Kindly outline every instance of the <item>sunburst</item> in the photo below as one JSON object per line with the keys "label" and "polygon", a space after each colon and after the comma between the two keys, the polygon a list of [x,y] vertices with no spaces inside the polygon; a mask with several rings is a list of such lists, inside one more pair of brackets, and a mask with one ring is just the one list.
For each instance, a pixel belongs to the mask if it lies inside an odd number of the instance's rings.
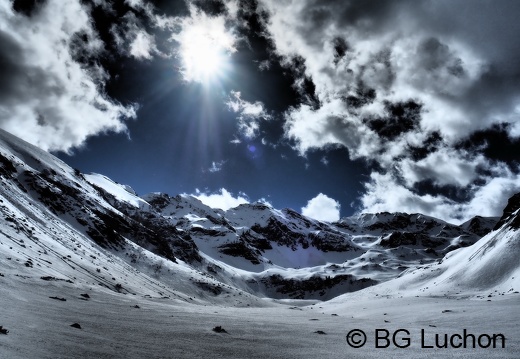
{"label": "sunburst", "polygon": [[173,38],[179,43],[179,54],[182,62],[181,69],[185,80],[198,82],[206,84],[220,77],[228,71],[229,67],[229,60],[230,54],[236,51],[234,47],[235,38],[226,28],[223,18],[213,17],[198,13],[191,17],[186,22],[182,24],[182,31]]}

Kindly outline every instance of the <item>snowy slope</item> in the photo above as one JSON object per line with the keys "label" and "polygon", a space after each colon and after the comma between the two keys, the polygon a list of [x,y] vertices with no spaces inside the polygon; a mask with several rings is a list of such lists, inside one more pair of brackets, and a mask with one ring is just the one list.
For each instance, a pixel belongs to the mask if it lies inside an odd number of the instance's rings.
{"label": "snowy slope", "polygon": [[396,280],[400,287],[409,290],[418,290],[431,294],[485,294],[489,296],[509,294],[520,292],[520,195],[515,195],[510,200],[496,229],[485,236],[472,246],[448,253],[440,263],[409,271]]}
{"label": "snowy slope", "polygon": [[119,201],[125,202],[132,205],[136,207],[145,209],[149,208],[149,204],[144,200],[136,195],[135,191],[128,186],[118,184],[107,177],[100,174],[92,173],[87,175],[84,175],[84,177],[89,183],[93,185],[101,188],[111,194]]}
{"label": "snowy slope", "polygon": [[[191,254],[193,248],[172,230],[166,237],[169,243],[153,242],[159,234],[127,217],[117,210],[81,175],[56,158],[0,130],[0,269],[2,282],[25,280],[71,282],[80,287],[96,288],[100,287],[116,292],[157,297],[167,296],[181,300],[207,300],[233,303],[225,296],[243,293],[214,279],[180,259]],[[170,248],[170,242],[186,243],[184,248]]]}
{"label": "snowy slope", "polygon": [[419,296],[489,298],[512,295],[520,297],[520,193],[511,198],[495,229],[471,246],[454,250],[436,262],[415,268],[411,268],[402,273],[399,277],[355,294],[338,296],[330,303],[341,303],[350,300],[355,297],[388,296],[392,297],[413,296]]}

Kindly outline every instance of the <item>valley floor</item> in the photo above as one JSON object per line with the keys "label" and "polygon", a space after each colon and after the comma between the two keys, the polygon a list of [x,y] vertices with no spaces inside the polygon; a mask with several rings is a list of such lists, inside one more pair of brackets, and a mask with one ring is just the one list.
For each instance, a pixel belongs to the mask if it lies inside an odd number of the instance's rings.
{"label": "valley floor", "polygon": [[[0,278],[0,325],[10,332],[6,335],[0,335],[0,358],[220,358],[452,358],[517,358],[520,351],[520,293],[487,300],[435,298],[427,297],[395,298],[376,297],[372,294],[353,293],[342,303],[285,302],[281,304],[266,300],[262,307],[236,308],[212,305],[197,305],[176,300],[117,293],[100,287],[84,287],[65,282],[48,282],[35,278],[11,277]],[[421,328],[425,331],[425,346],[435,345],[435,334],[462,334],[464,329],[478,337],[482,334],[504,334],[505,348],[483,348],[434,349],[421,347]],[[404,345],[403,337],[408,336],[411,343],[408,348],[376,348],[375,329],[387,329],[391,334],[398,329],[407,329],[410,335],[400,332],[396,337],[397,344]],[[346,341],[347,333],[354,329],[362,329],[367,335],[368,339],[364,347],[356,349],[349,346]],[[211,329],[219,325],[228,333],[217,333]],[[80,324],[81,329],[70,327],[74,323]],[[386,341],[380,338],[379,345],[384,346]],[[80,294],[88,294],[89,298],[84,298]],[[51,297],[67,299],[62,301]],[[379,331],[381,338],[385,331]]]}

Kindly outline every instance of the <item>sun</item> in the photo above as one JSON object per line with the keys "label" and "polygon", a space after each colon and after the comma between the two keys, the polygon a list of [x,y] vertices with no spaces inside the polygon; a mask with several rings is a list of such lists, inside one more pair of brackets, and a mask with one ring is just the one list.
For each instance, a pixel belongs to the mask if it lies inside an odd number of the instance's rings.
{"label": "sun", "polygon": [[229,59],[231,54],[237,50],[234,47],[235,37],[227,30],[223,19],[216,17],[210,17],[204,14],[197,13],[183,23],[181,32],[177,34],[174,38],[179,44],[178,54],[181,60],[181,72],[185,80],[189,82],[192,81],[207,84],[223,76],[229,69],[230,62]]}
{"label": "sun", "polygon": [[187,80],[191,80],[199,82],[206,82],[219,75],[219,74],[227,64],[226,55],[217,41],[211,35],[197,29],[192,29],[186,36],[188,37],[186,43],[182,47],[181,54],[183,65],[184,75]]}

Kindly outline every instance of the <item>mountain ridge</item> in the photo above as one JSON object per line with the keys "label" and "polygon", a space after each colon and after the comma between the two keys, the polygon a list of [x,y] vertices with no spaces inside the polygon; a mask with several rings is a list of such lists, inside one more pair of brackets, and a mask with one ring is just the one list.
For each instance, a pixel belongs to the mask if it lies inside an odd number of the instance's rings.
{"label": "mountain ridge", "polygon": [[[98,254],[104,251],[108,258],[116,258],[132,272],[138,271],[154,279],[159,288],[177,284],[168,291],[184,298],[202,290],[204,300],[224,301],[222,293],[245,293],[253,297],[313,299],[325,300],[395,278],[406,269],[438,261],[451,251],[474,244],[498,223],[498,218],[475,218],[458,226],[422,214],[388,213],[366,214],[344,218],[332,224],[306,217],[291,209],[278,210],[264,203],[243,204],[225,211],[211,208],[192,196],[152,193],[138,197],[130,187],[118,184],[105,176],[97,174],[83,174],[47,153],[1,130],[0,135],[0,165],[2,212],[1,228],[13,229],[22,255],[25,241],[37,242],[38,235],[47,238],[50,245],[56,240],[68,251],[78,252],[78,248],[88,247]],[[91,262],[83,274],[91,278],[99,278],[97,255],[86,251],[75,260]],[[123,283],[103,278],[99,283],[118,292],[127,285],[129,291],[139,292],[128,278],[131,274],[121,272]],[[194,273],[190,278],[172,278],[180,269]],[[53,273],[52,266],[40,260],[39,265]],[[68,233],[61,238],[58,234],[61,230]],[[2,231],[4,238],[14,237]],[[70,238],[77,247],[71,249]]]}

